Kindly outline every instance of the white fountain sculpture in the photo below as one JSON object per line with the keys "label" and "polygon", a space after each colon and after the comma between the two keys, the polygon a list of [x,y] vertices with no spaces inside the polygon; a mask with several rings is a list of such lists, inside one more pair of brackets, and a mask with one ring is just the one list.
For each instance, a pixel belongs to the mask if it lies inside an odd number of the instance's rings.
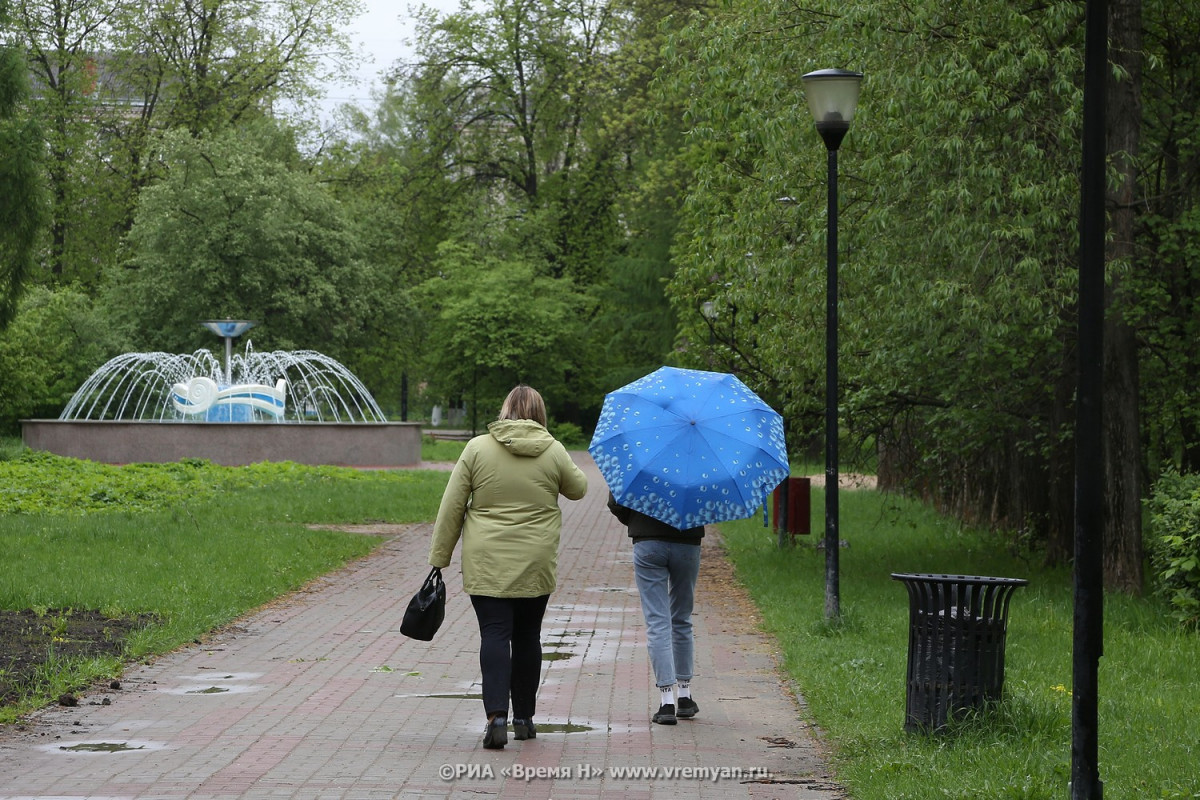
{"label": "white fountain sculpture", "polygon": [[254,412],[262,412],[276,418],[282,417],[286,407],[287,380],[280,378],[274,387],[258,384],[241,384],[223,387],[209,377],[197,376],[191,378],[186,384],[177,383],[172,386],[172,398],[175,409],[185,415],[205,414],[207,420],[240,421],[251,418]]}

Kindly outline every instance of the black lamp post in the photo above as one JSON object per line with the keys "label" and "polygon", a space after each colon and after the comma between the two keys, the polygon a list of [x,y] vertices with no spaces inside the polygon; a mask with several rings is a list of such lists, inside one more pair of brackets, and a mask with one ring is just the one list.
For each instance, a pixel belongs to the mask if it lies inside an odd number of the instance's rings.
{"label": "black lamp post", "polygon": [[825,69],[808,73],[802,77],[809,107],[828,153],[827,270],[826,325],[825,492],[825,540],[826,576],[825,617],[838,618],[840,614],[838,557],[840,546],[838,492],[838,369],[837,184],[837,152],[852,122],[857,106],[862,74],[838,69]]}

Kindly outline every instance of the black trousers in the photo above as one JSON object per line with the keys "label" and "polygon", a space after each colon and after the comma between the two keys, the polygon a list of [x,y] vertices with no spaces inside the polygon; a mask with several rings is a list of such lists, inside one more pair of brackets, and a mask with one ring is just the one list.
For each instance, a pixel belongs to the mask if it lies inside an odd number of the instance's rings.
{"label": "black trousers", "polygon": [[513,719],[530,719],[534,716],[542,663],[540,631],[549,595],[527,598],[499,598],[471,594],[471,601],[477,616],[481,635],[480,656],[483,702],[488,716],[497,715],[507,716],[511,697]]}

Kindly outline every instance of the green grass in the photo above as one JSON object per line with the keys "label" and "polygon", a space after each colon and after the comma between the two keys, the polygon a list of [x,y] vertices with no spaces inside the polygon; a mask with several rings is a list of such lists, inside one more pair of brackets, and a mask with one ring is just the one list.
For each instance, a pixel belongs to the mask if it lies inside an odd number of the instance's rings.
{"label": "green grass", "polygon": [[25,449],[22,439],[18,437],[4,436],[0,436],[0,461],[9,460],[16,457]]}
{"label": "green grass", "polygon": [[[917,504],[873,491],[840,493],[840,532],[849,545],[840,551],[840,623],[824,620],[824,552],[814,546],[823,536],[823,493],[813,490],[813,534],[796,547],[781,552],[759,518],[720,526],[737,573],[763,612],[765,627],[778,638],[785,667],[833,749],[837,772],[856,800],[958,798],[1039,800],[1066,797],[1070,768],[1073,599],[1069,571],[1045,569],[1008,551],[999,538],[963,528]],[[1108,596],[1105,611],[1105,652],[1100,671],[1100,765],[1106,800],[1200,797],[1200,733],[1200,637],[1178,630],[1157,600]],[[1030,586],[1017,590],[1010,607],[1005,694],[1002,704],[937,736],[904,733],[908,603],[904,585],[889,578],[892,572],[972,574],[1027,578]]]}
{"label": "green grass", "polygon": [[[422,441],[421,456],[422,461],[430,462],[447,461],[456,461],[466,442],[435,440],[428,436],[424,436]],[[0,462],[14,459],[26,451],[21,437],[0,436]]]}
{"label": "green grass", "polygon": [[445,440],[436,440],[428,436],[424,436],[422,441],[421,458],[423,462],[455,462],[461,454],[465,446],[465,442]]}
{"label": "green grass", "polygon": [[[114,467],[33,453],[0,465],[0,609],[96,609],[115,616],[153,615],[159,621],[130,638],[128,657],[139,658],[169,651],[375,548],[380,538],[315,528],[311,525],[379,521],[401,523],[433,520],[447,476],[443,471],[368,471],[284,464],[229,468],[198,461],[171,465]],[[60,687],[49,685],[20,708],[0,711],[0,720],[10,720],[42,702]],[[90,678],[104,677],[118,667],[111,660],[71,667]],[[34,499],[32,512],[15,507],[17,500]],[[90,513],[80,513],[80,504],[89,504]]]}

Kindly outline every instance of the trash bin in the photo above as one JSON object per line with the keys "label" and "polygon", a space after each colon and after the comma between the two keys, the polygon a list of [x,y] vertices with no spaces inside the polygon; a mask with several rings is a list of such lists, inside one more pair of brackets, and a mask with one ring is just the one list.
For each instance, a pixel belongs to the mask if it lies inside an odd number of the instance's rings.
{"label": "trash bin", "polygon": [[[806,477],[794,478],[790,477],[786,479],[787,505],[787,533],[793,537],[798,534],[806,535],[811,533],[811,494],[810,479]],[[781,497],[785,486],[783,482],[775,489],[772,496],[773,502],[772,510],[775,522],[774,526],[776,533],[780,533],[781,508]]]}
{"label": "trash bin", "polygon": [[988,701],[1000,700],[1004,681],[1005,649],[1009,601],[1016,589],[1029,583],[1025,579],[932,574],[893,573],[891,577],[904,583],[910,598],[910,617],[905,730],[931,732],[942,728],[963,711],[982,708]]}

